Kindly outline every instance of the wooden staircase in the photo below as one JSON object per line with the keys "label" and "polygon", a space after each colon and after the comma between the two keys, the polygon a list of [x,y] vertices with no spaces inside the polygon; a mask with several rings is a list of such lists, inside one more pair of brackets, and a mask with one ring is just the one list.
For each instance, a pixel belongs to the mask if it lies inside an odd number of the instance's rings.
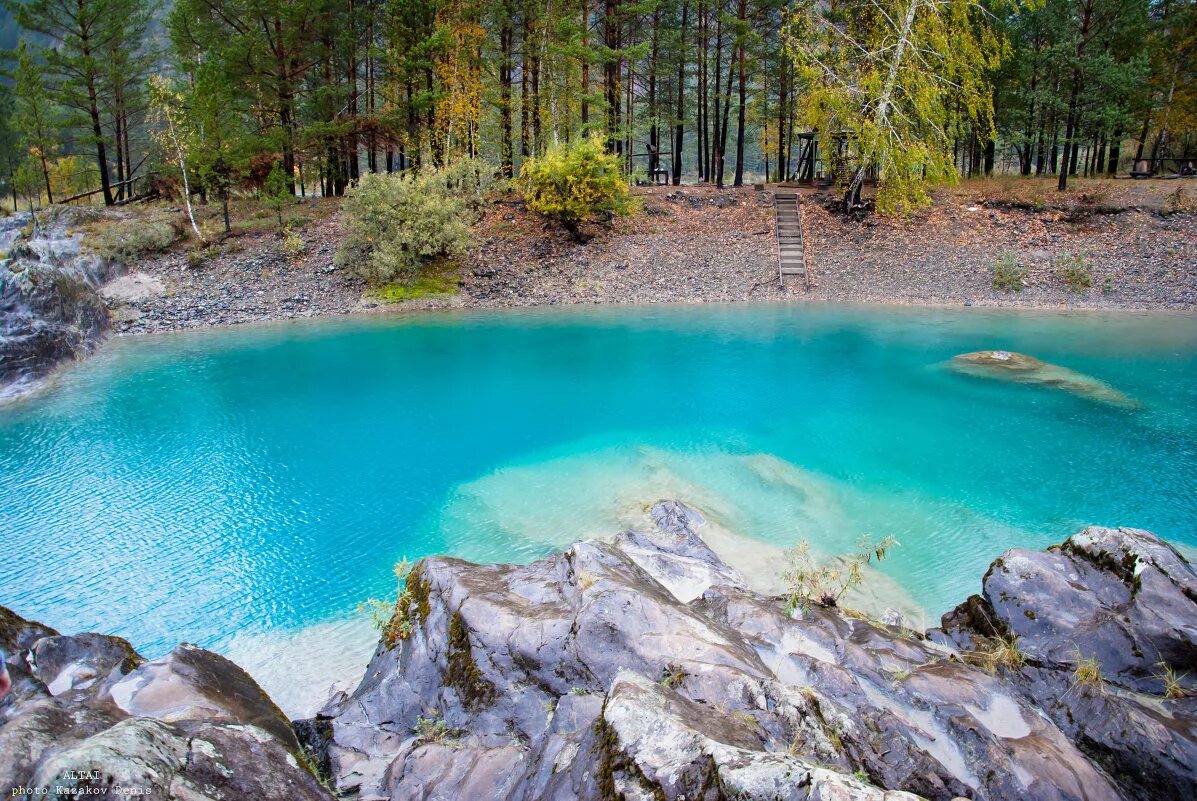
{"label": "wooden staircase", "polygon": [[776,230],[779,280],[784,289],[786,276],[802,276],[805,284],[809,289],[810,281],[805,252],[800,196],[795,192],[776,192],[775,197]]}

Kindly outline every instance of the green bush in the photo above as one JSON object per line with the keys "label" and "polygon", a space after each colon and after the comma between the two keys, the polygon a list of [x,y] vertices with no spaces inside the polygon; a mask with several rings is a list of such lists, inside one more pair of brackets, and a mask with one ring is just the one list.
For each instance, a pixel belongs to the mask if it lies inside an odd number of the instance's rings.
{"label": "green bush", "polygon": [[88,244],[95,252],[104,258],[122,262],[129,262],[144,255],[162,252],[168,249],[180,236],[179,228],[166,221],[149,221],[137,219],[130,219],[109,222],[94,228],[88,238]]}
{"label": "green bush", "polygon": [[282,251],[287,257],[293,260],[297,259],[304,253],[305,247],[305,242],[298,232],[293,228],[289,226],[285,226],[282,230],[281,234],[282,240]]}
{"label": "green bush", "polygon": [[995,264],[993,272],[992,285],[995,290],[1007,292],[1014,292],[1021,291],[1023,287],[1023,281],[1027,275],[1027,270],[1020,265],[1015,255],[1007,252],[1000,255]]}
{"label": "green bush", "polygon": [[459,162],[444,170],[418,173],[364,175],[356,188],[349,190],[342,208],[345,219],[346,235],[336,258],[338,264],[354,269],[374,284],[413,280],[422,266],[438,257],[464,255],[472,243],[471,227],[494,183],[495,169],[485,162],[474,159]]}
{"label": "green bush", "polygon": [[1066,252],[1056,257],[1053,261],[1056,275],[1071,291],[1079,293],[1093,285],[1093,278],[1084,256],[1080,255],[1073,255]]}
{"label": "green bush", "polygon": [[602,138],[597,135],[550,148],[543,156],[526,160],[521,170],[524,196],[529,209],[560,221],[574,236],[580,238],[579,225],[602,215],[628,215],[634,210],[634,202],[617,156],[607,152]]}

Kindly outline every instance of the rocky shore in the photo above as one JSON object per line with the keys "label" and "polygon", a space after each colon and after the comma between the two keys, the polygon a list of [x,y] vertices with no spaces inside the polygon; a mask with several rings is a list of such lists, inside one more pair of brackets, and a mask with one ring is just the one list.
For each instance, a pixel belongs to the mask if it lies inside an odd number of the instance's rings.
{"label": "rocky shore", "polygon": [[[270,320],[370,312],[383,313],[417,309],[579,304],[732,302],[777,300],[1075,308],[1196,309],[1197,301],[1197,216],[1190,212],[1167,213],[1155,207],[1132,205],[1090,213],[1084,209],[1030,208],[951,195],[909,220],[852,219],[835,210],[830,195],[804,201],[814,286],[791,280],[784,289],[777,283],[771,192],[691,186],[641,188],[644,210],[638,217],[591,229],[592,239],[583,246],[512,199],[494,205],[475,229],[477,247],[462,263],[457,293],[389,304],[369,296],[364,282],[332,261],[342,232],[336,213],[303,228],[304,252],[294,258],[283,253],[280,239],[271,232],[238,236],[214,247],[198,263],[180,249],[131,266],[161,287],[153,294],[110,298],[117,333],[143,333]],[[1075,291],[1060,281],[1052,260],[1064,253],[1085,257],[1092,285]],[[1006,253],[1026,268],[1021,292],[1000,292],[992,287],[994,264]]]}
{"label": "rocky shore", "polygon": [[321,798],[388,799],[736,799],[805,801],[938,799],[1167,801],[1192,798],[1197,778],[1197,572],[1172,548],[1144,530],[1088,528],[1047,551],[1012,550],[993,562],[981,590],[925,633],[895,619],[884,623],[842,610],[806,604],[791,614],[784,599],[757,594],[701,540],[702,515],[677,500],[653,506],[651,530],[624,532],[612,542],[587,541],[527,566],[477,565],[446,557],[421,560],[357,690],[333,698],[318,716],[289,724],[246,674],[223,658],[184,645],[162,659],[145,663],[123,640],[95,635],[64,636],[0,611],[0,646],[11,660],[16,689],[0,706],[0,787],[145,785],[160,799]]}
{"label": "rocky shore", "polygon": [[82,252],[80,236],[67,234],[67,216],[49,215],[36,227],[29,214],[17,214],[0,220],[0,399],[32,387],[60,363],[85,356],[98,347],[109,329],[108,311],[97,290],[118,272],[120,267],[104,259]]}
{"label": "rocky shore", "polygon": [[[6,396],[30,388],[57,365],[90,354],[109,333],[138,334],[334,315],[399,313],[413,310],[583,304],[815,301],[1045,307],[1197,310],[1197,214],[1150,204],[1101,207],[1038,208],[949,194],[910,220],[850,218],[834,209],[832,196],[808,198],[804,204],[813,281],[777,284],[771,193],[748,188],[720,190],[699,186],[640,188],[644,211],[634,218],[592,228],[583,246],[512,198],[492,205],[475,229],[476,246],[457,270],[455,292],[387,303],[357,275],[333,262],[343,232],[335,199],[305,200],[309,221],[295,230],[304,249],[286,254],[283,240],[268,227],[249,230],[199,250],[183,245],[126,262],[93,254],[80,228],[135,222],[137,212],[63,209],[39,215],[43,224],[31,233],[29,214],[14,215],[0,222],[0,389]],[[1063,254],[1082,255],[1090,286],[1070,289],[1061,280],[1054,261]],[[1020,292],[1001,292],[992,288],[994,266],[999,258],[1014,259],[1023,271]],[[170,210],[157,209],[155,220],[170,219]]]}

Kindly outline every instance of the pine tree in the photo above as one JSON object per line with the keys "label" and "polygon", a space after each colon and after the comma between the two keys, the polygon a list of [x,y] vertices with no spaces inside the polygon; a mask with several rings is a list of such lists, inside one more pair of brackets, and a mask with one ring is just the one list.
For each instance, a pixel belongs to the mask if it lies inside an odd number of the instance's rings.
{"label": "pine tree", "polygon": [[115,200],[111,185],[108,142],[104,130],[104,92],[108,77],[104,56],[117,47],[130,45],[120,21],[129,19],[137,0],[30,0],[23,2],[8,0],[10,7],[21,26],[46,38],[51,43],[40,50],[51,95],[59,104],[77,113],[78,125],[87,129],[95,149],[97,166],[105,205],[112,205]]}
{"label": "pine tree", "polygon": [[36,160],[40,168],[48,203],[54,203],[50,174],[50,165],[59,149],[61,116],[49,95],[43,79],[41,66],[36,63],[24,40],[18,45],[16,70],[14,75],[15,101],[13,124],[21,151]]}

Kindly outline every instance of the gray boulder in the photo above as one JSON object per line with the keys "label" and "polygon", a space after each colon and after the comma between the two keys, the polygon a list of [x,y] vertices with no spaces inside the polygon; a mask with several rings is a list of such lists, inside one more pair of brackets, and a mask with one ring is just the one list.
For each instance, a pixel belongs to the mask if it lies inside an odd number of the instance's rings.
{"label": "gray boulder", "polygon": [[[1016,549],[1003,554],[985,574],[981,599],[972,599],[944,618],[944,628],[961,639],[975,633],[1017,636],[1020,651],[1046,665],[1074,669],[1080,660],[1097,659],[1103,679],[1142,693],[1163,694],[1166,671],[1173,670],[1183,688],[1197,689],[1197,676],[1190,673],[1197,664],[1197,571],[1174,549],[1147,531],[1125,528],[1088,527],[1047,552]],[[978,613],[990,623],[976,620]]]}
{"label": "gray boulder", "polygon": [[947,364],[950,369],[966,375],[1061,390],[1101,403],[1124,409],[1141,409],[1141,403],[1102,381],[1091,376],[1023,354],[1007,351],[997,350],[972,352],[954,356]]}
{"label": "gray boulder", "polygon": [[62,362],[82,357],[92,352],[102,341],[108,330],[108,313],[97,288],[114,272],[115,265],[80,251],[79,236],[66,233],[71,217],[65,213],[41,215],[45,220],[27,237],[25,228],[32,221],[27,213],[13,215],[0,221],[0,340],[0,391],[26,388]]}
{"label": "gray boulder", "polygon": [[285,717],[247,674],[228,660],[198,648],[181,646],[162,659],[147,662],[123,639],[94,634],[64,636],[0,607],[0,643],[14,680],[13,691],[0,704],[0,786],[30,788],[29,795],[78,796],[101,791],[184,801],[239,801],[246,799],[325,801],[331,797],[314,774],[300,764],[306,757]]}
{"label": "gray boulder", "polygon": [[410,638],[379,646],[358,690],[334,699],[315,719],[298,723],[303,737],[322,757],[339,791],[350,798],[599,799],[905,799],[910,792],[930,799],[1118,799],[1124,797],[1102,764],[1088,759],[1073,740],[1008,679],[963,662],[956,650],[910,631],[820,609],[790,616],[782,600],[753,593],[696,536],[701,515],[674,501],[654,507],[655,531],[622,534],[613,544],[586,542],[527,566],[478,565],[447,558],[424,559],[409,578],[412,600],[400,612],[414,624]]}
{"label": "gray boulder", "polygon": [[1115,778],[1125,798],[1148,800],[1193,798],[1197,779],[1197,571],[1174,549],[1148,532],[1136,529],[1089,527],[1047,551],[1011,550],[995,561],[984,577],[982,595],[973,597],[943,618],[943,630],[931,636],[966,651],[982,648],[996,636],[1015,643],[1027,663],[1005,675],[1025,699],[1043,711],[1088,758]]}

